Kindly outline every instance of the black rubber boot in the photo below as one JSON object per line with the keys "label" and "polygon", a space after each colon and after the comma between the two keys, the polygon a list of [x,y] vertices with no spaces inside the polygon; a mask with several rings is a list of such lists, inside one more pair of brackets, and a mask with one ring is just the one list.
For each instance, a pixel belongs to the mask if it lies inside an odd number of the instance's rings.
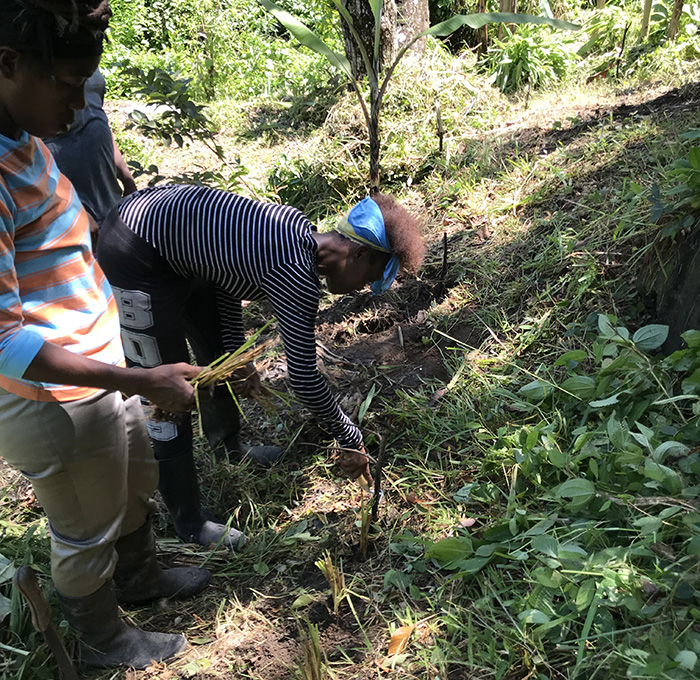
{"label": "black rubber boot", "polygon": [[140,670],[146,668],[153,662],[159,662],[171,657],[185,649],[187,645],[186,639],[181,635],[145,631],[127,626],[119,617],[116,595],[111,579],[97,591],[89,596],[74,598],[58,595],[61,610],[67,622],[80,636],[80,655],[82,664],[88,668],[111,668],[124,666]]}
{"label": "black rubber boot", "polygon": [[219,385],[214,388],[212,397],[201,395],[199,405],[200,415],[203,431],[217,460],[226,460],[233,462],[240,460],[249,460],[263,467],[271,467],[279,458],[284,451],[281,447],[269,445],[261,445],[250,447],[243,447],[239,439],[240,425],[240,415],[237,406],[226,385]]}
{"label": "black rubber boot", "polygon": [[113,577],[118,600],[122,604],[138,604],[161,598],[185,598],[193,596],[203,590],[212,578],[208,569],[192,567],[181,567],[162,569],[158,564],[156,556],[156,542],[152,527],[152,521],[150,517],[143,526],[118,540],[115,545],[118,560]]}
{"label": "black rubber boot", "polygon": [[195,464],[191,453],[168,460],[159,460],[160,477],[159,488],[163,500],[173,519],[177,535],[184,541],[208,547],[212,547],[220,543],[224,546],[235,550],[243,547],[247,542],[245,535],[233,528],[228,529],[225,525],[210,519],[210,515],[202,508]]}

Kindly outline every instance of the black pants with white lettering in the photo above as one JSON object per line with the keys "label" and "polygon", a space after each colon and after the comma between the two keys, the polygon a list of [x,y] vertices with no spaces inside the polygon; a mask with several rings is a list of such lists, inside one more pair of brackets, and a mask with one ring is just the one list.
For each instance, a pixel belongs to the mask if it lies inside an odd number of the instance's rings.
{"label": "black pants with white lettering", "polygon": [[[225,352],[222,337],[224,331],[218,301],[219,292],[214,284],[184,278],[177,274],[166,260],[149,244],[129,229],[114,210],[105,220],[101,228],[97,254],[98,260],[112,287],[119,309],[122,339],[128,367],[150,368],[164,364],[190,361],[188,341],[198,365],[206,366]],[[238,408],[226,386],[216,388],[213,396],[200,395],[200,416],[204,433],[215,450],[224,443],[236,441],[240,427]],[[161,422],[148,417],[147,428],[152,441],[156,459],[167,460],[192,453],[192,417],[186,416],[178,422]]]}

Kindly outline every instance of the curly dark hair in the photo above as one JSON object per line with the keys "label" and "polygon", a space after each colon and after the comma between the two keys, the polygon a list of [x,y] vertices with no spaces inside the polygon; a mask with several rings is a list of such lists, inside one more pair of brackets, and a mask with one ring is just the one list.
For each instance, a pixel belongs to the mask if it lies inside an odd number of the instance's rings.
{"label": "curly dark hair", "polygon": [[415,273],[422,263],[426,247],[421,232],[421,225],[418,219],[414,216],[390,194],[374,193],[372,197],[379,207],[383,215],[387,236],[393,253],[398,256],[400,263],[400,270],[407,273]]}
{"label": "curly dark hair", "polygon": [[40,58],[45,64],[50,65],[54,58],[77,58],[100,55],[105,32],[112,14],[108,0],[1,0],[0,5],[0,45],[10,47],[23,54],[29,54]]}

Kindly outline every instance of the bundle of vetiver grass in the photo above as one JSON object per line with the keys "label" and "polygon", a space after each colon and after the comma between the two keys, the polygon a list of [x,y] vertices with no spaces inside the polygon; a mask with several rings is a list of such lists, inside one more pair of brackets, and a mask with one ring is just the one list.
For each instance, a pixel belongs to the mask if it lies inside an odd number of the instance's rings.
{"label": "bundle of vetiver grass", "polygon": [[[255,347],[255,342],[261,333],[266,329],[270,322],[249,337],[243,345],[233,352],[226,353],[209,364],[194,378],[189,380],[195,389],[195,400],[199,412],[199,391],[210,389],[217,385],[224,384],[228,386],[232,399],[238,402],[234,382],[242,382],[247,378],[238,374],[248,364],[264,355],[272,345],[272,340],[268,340]],[[174,422],[183,417],[183,414],[169,413],[155,406],[150,415],[153,420]],[[272,404],[271,397],[273,391],[263,387],[259,393],[251,393],[251,397],[266,408],[270,408]]]}

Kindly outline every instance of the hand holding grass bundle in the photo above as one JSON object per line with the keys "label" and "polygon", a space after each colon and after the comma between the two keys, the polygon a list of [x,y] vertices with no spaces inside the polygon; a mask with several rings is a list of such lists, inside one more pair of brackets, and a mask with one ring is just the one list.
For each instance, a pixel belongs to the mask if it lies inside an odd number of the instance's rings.
{"label": "hand holding grass bundle", "polygon": [[374,481],[369,467],[371,459],[365,450],[364,446],[361,444],[359,449],[340,447],[336,449],[340,466],[346,476],[357,481],[364,488],[369,490]]}
{"label": "hand holding grass bundle", "polygon": [[[199,394],[203,391],[212,390],[217,384],[226,384],[233,399],[237,401],[237,397],[250,397],[261,403],[265,407],[269,406],[271,391],[261,386],[259,376],[253,362],[260,357],[270,348],[273,341],[269,340],[257,346],[253,345],[260,334],[270,324],[268,323],[251,336],[242,346],[235,351],[223,355],[212,362],[190,381],[195,390],[195,401],[199,411]],[[155,406],[151,415],[154,420],[161,421],[176,421],[182,414],[167,413]]]}

